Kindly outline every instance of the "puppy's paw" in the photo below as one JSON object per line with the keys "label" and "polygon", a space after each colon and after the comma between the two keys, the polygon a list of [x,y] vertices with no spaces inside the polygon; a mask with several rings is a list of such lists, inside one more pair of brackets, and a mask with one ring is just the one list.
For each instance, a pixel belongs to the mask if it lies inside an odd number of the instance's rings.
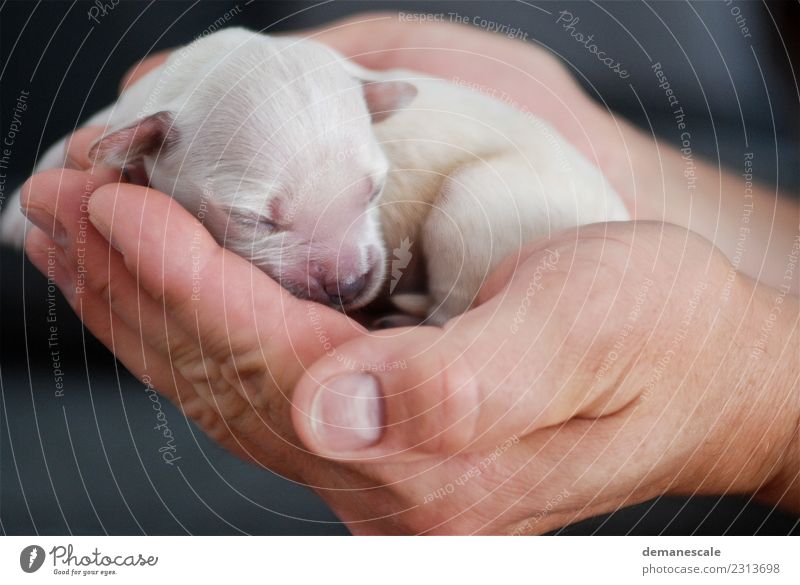
{"label": "puppy's paw", "polygon": [[394,294],[389,299],[392,304],[399,310],[406,314],[421,317],[426,316],[430,310],[432,300],[429,295],[420,293],[405,293],[401,294]]}

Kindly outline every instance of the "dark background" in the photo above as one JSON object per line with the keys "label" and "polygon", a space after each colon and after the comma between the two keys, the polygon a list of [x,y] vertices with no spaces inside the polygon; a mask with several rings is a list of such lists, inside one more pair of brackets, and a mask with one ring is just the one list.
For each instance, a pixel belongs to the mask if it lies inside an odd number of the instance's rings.
{"label": "dark background", "polygon": [[[797,62],[798,3],[614,3],[554,2],[523,3],[513,2],[252,2],[121,2],[92,23],[87,14],[94,2],[5,2],[0,9],[0,133],[5,138],[20,91],[30,92],[21,130],[14,142],[5,196],[31,173],[37,154],[114,98],[123,72],[147,53],[186,43],[230,10],[239,7],[229,24],[274,31],[313,26],[356,11],[378,8],[480,16],[524,30],[530,39],[563,58],[589,92],[611,109],[673,141],[675,124],[648,66],[660,60],[688,114],[694,152],[739,170],[745,152],[754,152],[754,173],[788,193],[800,193],[799,135],[797,83],[787,53]],[[233,458],[207,439],[166,402],[162,402],[181,459],[178,467],[165,466],[157,450],[161,443],[150,401],[141,384],[84,330],[60,297],[56,307],[66,395],[56,397],[48,344],[46,283],[18,252],[2,248],[0,266],[0,530],[5,534],[237,534],[344,534],[348,532],[310,491]],[[557,531],[569,534],[785,534],[797,529],[797,520],[767,507],[733,498],[663,498]],[[593,32],[597,43],[632,73],[624,82],[601,65],[556,24],[554,14],[566,8],[582,20],[577,29]],[[739,7],[753,38],[743,39],[730,9]]]}

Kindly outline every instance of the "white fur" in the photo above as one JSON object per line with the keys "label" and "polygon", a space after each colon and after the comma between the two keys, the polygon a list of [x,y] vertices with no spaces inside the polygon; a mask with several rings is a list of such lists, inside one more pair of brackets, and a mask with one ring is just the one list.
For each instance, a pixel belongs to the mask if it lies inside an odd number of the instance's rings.
{"label": "white fur", "polygon": [[[363,290],[346,308],[362,306],[387,290],[393,252],[411,241],[411,261],[393,290],[402,296],[426,281],[431,321],[439,324],[469,308],[484,279],[501,259],[527,242],[563,228],[592,222],[629,219],[623,203],[597,169],[549,126],[483,94],[437,79],[406,71],[374,72],[358,67],[322,45],[298,38],[258,35],[242,29],[228,29],[208,36],[178,51],[124,93],[116,103],[89,121],[119,130],[160,111],[172,114],[167,143],[142,161],[152,186],[167,193],[200,217],[217,240],[247,258],[299,296],[327,302],[323,282],[352,283],[358,276],[368,280]],[[388,88],[416,86],[417,95],[407,106],[382,120],[361,84],[364,79],[378,81]],[[21,243],[24,219],[12,209],[2,217],[2,240]],[[46,154],[37,170],[58,166],[63,162],[63,140]],[[286,228],[274,234],[262,224],[279,210]],[[370,190],[386,182],[379,199],[370,201]],[[125,164],[124,152],[119,160],[107,155],[105,163]],[[408,102],[408,94],[397,98],[398,108]]]}

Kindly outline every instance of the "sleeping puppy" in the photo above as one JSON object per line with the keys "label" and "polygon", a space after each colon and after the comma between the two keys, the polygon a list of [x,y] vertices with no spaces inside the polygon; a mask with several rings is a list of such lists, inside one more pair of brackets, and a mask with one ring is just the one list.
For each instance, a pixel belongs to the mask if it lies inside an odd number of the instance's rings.
{"label": "sleeping puppy", "polygon": [[[267,36],[236,28],[213,33],[173,53],[166,62],[126,89],[117,102],[88,120],[86,125],[104,125],[110,130],[91,149],[90,157],[98,164],[125,169],[133,180],[165,192],[198,217],[218,242],[254,263],[292,293],[349,312],[388,294],[399,309],[427,317],[427,323],[440,324],[468,309],[486,277],[501,259],[531,240],[567,227],[594,222],[629,219],[624,204],[598,171],[548,125],[482,93],[409,71],[376,72],[361,68],[325,46],[306,39]],[[21,245],[26,224],[15,203],[2,217],[2,240]],[[46,152],[36,171],[63,165],[65,139]]]}

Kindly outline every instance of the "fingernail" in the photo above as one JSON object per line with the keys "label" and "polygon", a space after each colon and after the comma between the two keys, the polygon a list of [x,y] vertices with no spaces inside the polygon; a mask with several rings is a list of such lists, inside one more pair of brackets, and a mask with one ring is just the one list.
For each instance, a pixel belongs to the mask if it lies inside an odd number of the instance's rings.
{"label": "fingernail", "polygon": [[384,424],[384,404],[382,392],[376,379],[370,375],[359,373],[345,375],[335,378],[319,388],[313,400],[311,409],[312,429],[318,440],[323,447],[334,452],[344,452],[360,450],[375,444],[382,436]]}
{"label": "fingernail", "polygon": [[69,237],[64,227],[49,213],[41,208],[31,207],[21,207],[23,214],[57,244],[63,248],[67,247],[69,243]]}

